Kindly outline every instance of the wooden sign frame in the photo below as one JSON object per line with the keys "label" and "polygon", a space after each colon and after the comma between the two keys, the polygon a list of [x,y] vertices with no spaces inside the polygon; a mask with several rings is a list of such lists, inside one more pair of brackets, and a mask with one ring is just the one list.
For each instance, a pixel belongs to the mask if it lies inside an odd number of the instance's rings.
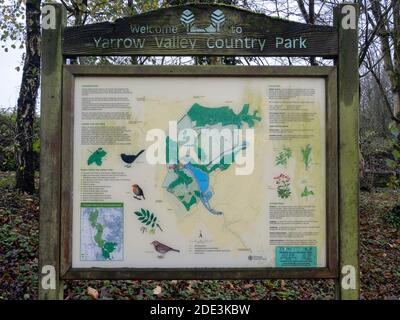
{"label": "wooden sign frame", "polygon": [[[222,66],[202,67],[197,66],[181,67],[176,66],[172,67],[163,66],[157,67],[128,66],[93,66],[65,65],[64,72],[62,150],[61,211],[61,255],[60,278],[65,279],[252,279],[275,278],[337,278],[337,252],[338,236],[337,183],[338,179],[337,170],[338,157],[337,152],[337,82],[336,67],[233,67]],[[92,268],[78,269],[72,268],[72,188],[73,184],[72,167],[73,162],[74,112],[74,77],[89,77],[87,76],[106,77],[185,77],[189,79],[195,77],[244,77],[271,78],[276,77],[295,78],[320,78],[325,80],[326,114],[326,160],[326,187],[326,233],[327,267],[323,268],[179,268]]]}
{"label": "wooden sign frame", "polygon": [[[41,202],[39,264],[40,276],[39,299],[58,299],[63,297],[63,279],[166,279],[171,278],[163,270],[154,274],[154,270],[109,270],[105,272],[94,270],[90,272],[70,269],[68,244],[69,208],[64,206],[72,191],[68,188],[69,175],[70,159],[64,151],[71,148],[69,115],[72,79],[74,75],[85,74],[99,75],[112,74],[117,70],[119,74],[140,73],[144,74],[164,72],[190,76],[212,75],[221,72],[232,76],[250,72],[262,76],[273,73],[284,76],[297,75],[310,75],[327,77],[330,89],[327,130],[330,147],[326,156],[338,166],[330,169],[335,185],[330,185],[329,220],[334,226],[327,229],[329,240],[328,268],[323,270],[308,269],[304,270],[238,270],[227,272],[193,270],[189,271],[176,270],[174,278],[220,279],[235,278],[332,278],[336,280],[338,299],[355,299],[359,298],[358,223],[358,159],[359,155],[358,142],[359,89],[357,39],[358,5],[344,4],[337,7],[335,13],[335,22],[333,27],[312,26],[268,17],[232,7],[217,5],[190,5],[160,10],[137,16],[125,18],[113,24],[100,24],[66,28],[66,13],[62,4],[44,4],[43,16],[53,14],[55,22],[42,29],[41,136],[41,155],[40,198]],[[103,48],[99,50],[84,37],[103,29],[109,36],[123,33],[121,26],[162,16],[176,20],[177,13],[187,9],[199,15],[208,15],[210,10],[222,10],[232,16],[234,22],[248,28],[247,35],[262,39],[268,36],[300,35],[305,32],[312,41],[308,48],[288,48],[263,52],[255,50],[227,50],[200,47],[195,50],[150,50]],[[254,67],[250,68],[206,66],[174,69],[167,67],[162,72],[160,68],[148,69],[144,67],[98,67],[65,66],[65,58],[83,55],[144,55],[162,55],[213,56],[245,55],[254,56],[319,56],[335,59],[335,68],[308,67],[288,68],[268,68]],[[205,35],[194,35],[199,39],[203,39]],[[337,95],[332,94],[337,86]],[[259,23],[250,23],[253,19]]]}

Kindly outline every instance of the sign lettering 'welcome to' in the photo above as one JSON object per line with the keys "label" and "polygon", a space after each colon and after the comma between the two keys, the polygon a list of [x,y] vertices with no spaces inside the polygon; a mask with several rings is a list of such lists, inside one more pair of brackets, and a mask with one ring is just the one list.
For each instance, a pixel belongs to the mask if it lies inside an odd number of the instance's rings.
{"label": "sign lettering 'welcome to'", "polygon": [[[218,8],[201,5],[191,5],[190,9],[180,8],[169,8],[117,20],[115,23],[103,23],[77,28],[66,28],[64,36],[65,40],[64,51],[67,55],[83,55],[87,54],[82,48],[90,49],[100,55],[114,54],[125,55],[137,54],[146,55],[182,55],[189,52],[194,55],[252,55],[271,56],[281,54],[289,56],[316,56],[321,52],[330,52],[333,57],[337,52],[337,33],[333,27],[315,26],[302,24],[257,14],[235,8],[222,6]],[[322,37],[325,48],[320,47]]]}
{"label": "sign lettering 'welcome to'", "polygon": [[[140,25],[134,24],[130,26],[130,31],[135,36],[123,38],[106,38],[102,37],[94,38],[96,48],[108,49],[111,48],[130,48],[141,49],[145,48],[147,42],[155,42],[157,48],[170,49],[185,49],[194,50],[198,44],[198,39],[192,36],[202,35],[207,35],[205,43],[208,49],[252,49],[262,51],[267,50],[267,39],[263,38],[243,37],[243,28],[239,26],[233,26],[230,28],[231,36],[227,38],[222,38],[218,37],[225,23],[225,14],[219,9],[213,12],[211,16],[210,25],[205,27],[199,27],[194,23],[195,19],[193,13],[189,10],[185,10],[182,14],[180,21],[183,26],[186,27],[187,36],[177,36],[179,25],[154,25],[150,24]],[[275,37],[275,48],[283,48],[290,49],[294,48],[307,49],[307,38],[299,37],[286,39],[282,37]],[[144,35],[151,36],[147,38],[135,37],[138,35]]]}

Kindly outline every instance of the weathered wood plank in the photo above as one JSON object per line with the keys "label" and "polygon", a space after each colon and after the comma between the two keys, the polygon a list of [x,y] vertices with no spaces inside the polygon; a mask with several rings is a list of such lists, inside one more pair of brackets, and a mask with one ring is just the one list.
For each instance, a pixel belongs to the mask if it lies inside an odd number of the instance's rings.
{"label": "weathered wood plank", "polygon": [[218,77],[235,76],[240,77],[257,76],[261,77],[274,76],[305,77],[303,76],[327,77],[335,73],[336,67],[330,67],[316,66],[311,68],[307,66],[270,66],[266,67],[254,66],[226,66],[222,65],[188,66],[135,66],[113,65],[67,65],[63,67],[75,76],[161,76],[177,76],[181,77],[206,76],[214,76]]}
{"label": "weathered wood plank", "polygon": [[328,268],[252,268],[245,269],[233,268],[226,269],[222,268],[207,268],[191,269],[177,268],[173,269],[157,268],[138,269],[122,268],[115,269],[111,268],[99,269],[101,268],[93,268],[89,269],[70,269],[63,277],[64,280],[158,280],[218,280],[241,279],[332,279],[336,277]]}
{"label": "weathered wood plank", "polygon": [[359,218],[358,214],[359,204],[359,96],[358,51],[358,30],[357,26],[358,12],[358,7],[354,5],[344,4],[338,7],[335,20],[337,21],[339,32],[339,41],[338,76],[339,94],[338,98],[339,106],[339,188],[340,192],[339,199],[339,237],[340,245],[339,249],[341,277],[337,290],[338,298],[346,300],[359,298]]}
{"label": "weathered wood plank", "polygon": [[62,298],[63,291],[62,284],[59,280],[59,266],[60,244],[59,236],[60,228],[60,186],[61,152],[61,129],[62,77],[63,58],[62,53],[62,30],[65,23],[65,13],[62,4],[54,4],[56,24],[54,29],[42,29],[42,36],[41,103],[41,131],[40,135],[41,141],[40,168],[40,213],[39,274],[39,299],[57,299]]}
{"label": "weathered wood plank", "polygon": [[[314,56],[335,57],[338,52],[338,36],[337,31],[334,27],[304,24],[275,18],[226,5],[191,4],[191,5],[172,7],[149,12],[140,15],[127,17],[119,19],[112,23],[107,22],[75,27],[66,28],[64,34],[64,55],[68,56],[133,55],[147,55],[168,56],[172,55],[247,56]],[[219,17],[212,17],[213,13]]]}
{"label": "weathered wood plank", "polygon": [[63,90],[62,113],[62,145],[61,152],[62,156],[61,165],[62,169],[61,176],[61,242],[60,269],[60,277],[71,267],[72,255],[72,211],[73,171],[73,147],[74,129],[73,125],[74,121],[73,103],[72,99],[74,95],[73,76],[64,66],[63,75]]}
{"label": "weathered wood plank", "polygon": [[327,217],[326,221],[327,247],[327,264],[330,270],[338,277],[338,191],[338,138],[338,119],[337,82],[337,69],[333,68],[327,80],[327,96],[326,119],[326,166],[327,170],[326,175],[326,184],[327,200],[326,207]]}

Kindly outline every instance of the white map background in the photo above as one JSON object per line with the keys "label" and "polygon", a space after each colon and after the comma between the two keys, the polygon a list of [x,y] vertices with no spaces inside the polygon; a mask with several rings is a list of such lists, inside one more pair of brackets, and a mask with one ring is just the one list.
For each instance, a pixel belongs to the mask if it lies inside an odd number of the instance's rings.
{"label": "white map background", "polygon": [[[315,89],[315,103],[312,107],[316,115],[316,122],[309,124],[315,135],[310,142],[315,148],[314,157],[317,161],[310,176],[318,196],[311,199],[300,198],[303,176],[301,161],[293,161],[287,170],[298,184],[292,198],[285,203],[289,205],[307,205],[313,203],[317,208],[317,216],[313,217],[320,227],[312,237],[317,247],[317,267],[326,266],[325,227],[325,156],[323,152],[325,145],[325,83],[323,79],[279,78],[258,78],[252,77],[226,78],[199,77],[190,79],[183,77],[120,78],[116,77],[77,77],[75,82],[74,169],[73,264],[77,268],[100,267],[168,268],[187,267],[209,268],[270,267],[275,267],[275,247],[269,244],[269,203],[278,201],[273,177],[280,173],[279,168],[274,168],[274,154],[276,149],[282,147],[281,142],[268,140],[269,124],[269,107],[267,94],[269,85],[305,89],[310,88]],[[237,115],[245,104],[249,104],[251,112],[257,111],[262,120],[256,125],[254,170],[251,175],[239,176],[235,174],[236,163],[226,171],[217,171],[209,176],[214,195],[211,201],[212,207],[222,211],[223,215],[212,215],[200,202],[187,211],[177,198],[163,187],[168,171],[167,165],[150,165],[142,155],[129,169],[121,162],[120,153],[131,154],[149,147],[152,143],[146,140],[146,133],[153,128],[163,129],[168,136],[168,123],[182,118],[194,103],[209,107],[229,106]],[[80,113],[83,97],[81,93],[83,85],[95,85],[106,88],[128,88],[131,93],[127,96],[131,109],[131,119],[102,121],[109,125],[120,125],[129,129],[131,142],[125,146],[101,145],[108,152],[101,169],[118,171],[125,175],[124,181],[107,182],[111,187],[111,201],[124,203],[124,259],[120,261],[81,261],[80,256],[80,193],[81,168],[88,168],[86,164],[88,150],[95,150],[98,146],[80,146],[81,125],[83,121]],[[162,231],[156,228],[154,233],[142,232],[142,225],[134,213],[143,208],[156,214]],[[158,241],[180,251],[170,252],[161,260],[152,243]],[[132,193],[132,184],[139,184],[147,199],[141,201],[134,199]],[[294,148],[298,149],[305,143],[301,140]]]}

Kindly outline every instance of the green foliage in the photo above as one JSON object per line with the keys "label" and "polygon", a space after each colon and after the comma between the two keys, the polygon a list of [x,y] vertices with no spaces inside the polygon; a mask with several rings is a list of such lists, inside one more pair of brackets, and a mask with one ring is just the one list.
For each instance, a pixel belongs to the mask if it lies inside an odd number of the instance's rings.
{"label": "green foliage", "polygon": [[[400,178],[399,174],[400,170],[400,142],[399,140],[400,136],[400,132],[397,122],[396,124],[394,121],[389,124],[389,130],[390,134],[388,139],[390,144],[391,148],[390,156],[386,160],[386,164],[388,168],[392,170],[393,174],[390,178],[388,183],[388,187],[395,190],[399,189],[400,185]],[[383,219],[387,224],[392,226],[400,230],[400,202],[397,202],[395,206],[384,215]]]}
{"label": "green foliage", "polygon": [[143,208],[139,211],[136,211],[134,212],[140,222],[145,226],[151,228],[151,231],[155,232],[155,227],[157,227],[162,231],[163,231],[158,223],[159,221],[156,215],[148,210]]}
{"label": "green foliage", "polygon": [[373,157],[378,154],[386,153],[391,147],[391,142],[387,140],[385,136],[373,129],[362,131],[360,137],[361,151],[364,157],[367,161],[371,157]]}
{"label": "green foliage", "polygon": [[[87,5],[81,0],[66,0],[62,2],[68,13],[68,25],[80,25],[84,24],[108,21],[113,21],[124,16],[135,15],[169,5],[167,1],[149,0],[139,0],[133,1],[132,7],[129,7],[126,0],[103,1],[101,0],[87,1]],[[8,52],[10,48],[23,48],[24,44],[25,30],[25,8],[24,1],[18,0],[0,0],[0,45],[3,50]],[[61,2],[59,1],[48,1],[51,2]]]}
{"label": "green foliage", "polygon": [[40,152],[40,142],[39,138],[37,138],[33,140],[33,144],[32,146],[33,152],[38,153]]}
{"label": "green foliage", "polygon": [[391,146],[391,150],[390,158],[386,158],[386,163],[387,167],[393,171],[393,175],[389,178],[388,187],[394,189],[398,189],[400,185],[400,181],[398,172],[400,168],[400,152],[399,137],[400,131],[395,122],[391,122],[389,126],[389,133],[390,131],[389,141]]}
{"label": "green foliage", "polygon": [[[2,109],[4,110],[0,110],[0,171],[16,171],[16,163],[14,153],[17,146],[15,141],[16,123],[16,113],[13,111],[6,110]],[[39,120],[36,119],[34,125],[33,149],[34,155],[34,162],[35,171],[39,169],[40,144],[39,133]]]}
{"label": "green foliage", "polygon": [[16,164],[14,156],[14,152],[15,124],[15,119],[14,114],[4,111],[0,111],[0,171],[6,171],[15,170],[15,166]]}
{"label": "green foliage", "polygon": [[400,230],[400,203],[398,202],[392,209],[384,214],[383,219],[385,223],[395,228]]}
{"label": "green foliage", "polygon": [[8,52],[9,48],[15,49],[16,47],[22,48],[24,44],[23,40],[25,35],[24,29],[25,11],[25,7],[21,1],[15,0],[0,0],[0,46],[4,51]]}

